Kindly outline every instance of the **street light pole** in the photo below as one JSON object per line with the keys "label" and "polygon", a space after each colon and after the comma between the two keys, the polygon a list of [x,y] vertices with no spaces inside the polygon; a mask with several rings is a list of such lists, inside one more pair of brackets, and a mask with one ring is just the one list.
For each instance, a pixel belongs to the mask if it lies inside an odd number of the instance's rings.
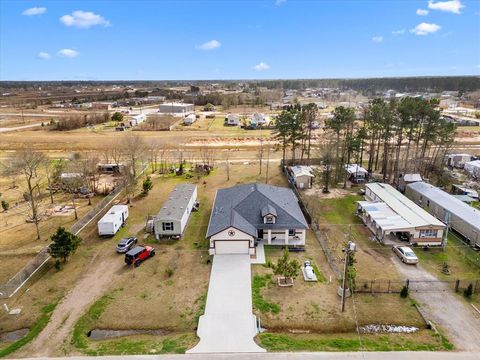
{"label": "street light pole", "polygon": [[[345,252],[345,258],[344,271],[342,283],[342,287],[341,308],[341,312],[344,312],[345,308],[346,288],[346,282],[347,272],[350,260],[351,253],[352,254],[355,250],[356,246],[354,242],[350,240],[349,241],[346,247],[343,251]],[[349,227],[349,237],[351,240],[351,224]],[[353,289],[350,290],[353,291]]]}

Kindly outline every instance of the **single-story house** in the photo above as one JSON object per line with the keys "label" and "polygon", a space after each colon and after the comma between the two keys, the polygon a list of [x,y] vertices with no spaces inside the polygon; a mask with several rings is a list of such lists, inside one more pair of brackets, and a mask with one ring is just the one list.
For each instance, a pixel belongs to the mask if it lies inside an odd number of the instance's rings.
{"label": "single-story house", "polygon": [[446,156],[446,162],[447,166],[451,167],[460,168],[464,168],[465,163],[470,161],[473,157],[469,154],[461,153],[463,154],[450,154]]}
{"label": "single-story house", "polygon": [[423,182],[417,182],[407,186],[406,194],[411,199],[427,210],[436,217],[469,240],[471,246],[475,246],[480,247],[480,210],[468,205],[460,200],[440,189],[430,184]]}
{"label": "single-story house", "polygon": [[[380,183],[367,183],[365,191],[365,201],[359,201],[357,211],[363,222],[372,232],[378,240],[383,241],[389,236],[398,236],[407,237],[411,244],[423,246],[431,246],[442,245],[446,226],[440,221],[388,184]],[[419,183],[414,183],[407,186],[411,186]]]}
{"label": "single-story house", "polygon": [[288,174],[291,180],[298,189],[308,189],[312,187],[312,183],[314,176],[311,167],[302,165],[296,165],[298,166],[287,167]]}
{"label": "single-story house", "polygon": [[186,116],[183,122],[185,126],[186,125],[190,125],[193,124],[196,120],[196,116],[195,114],[191,114],[187,116]]}
{"label": "single-story house", "polygon": [[363,183],[367,181],[368,179],[368,171],[359,165],[357,164],[346,164],[345,167],[346,171],[348,175],[348,180],[354,183]]}
{"label": "single-story house", "polygon": [[225,120],[225,125],[232,126],[238,126],[240,123],[240,119],[239,115],[235,114],[227,114]]}
{"label": "single-story house", "polygon": [[154,233],[157,240],[164,236],[181,236],[183,233],[197,198],[197,186],[193,184],[185,183],[176,186],[174,190],[170,194],[168,200],[163,205],[159,213],[154,217]]}
{"label": "single-story house", "polygon": [[465,162],[464,166],[464,170],[471,176],[476,178],[480,178],[480,160],[473,160],[475,161],[471,161]]}
{"label": "single-story house", "polygon": [[290,246],[304,246],[308,225],[300,207],[297,198],[291,189],[263,184],[244,184],[217,191],[206,235],[209,240],[209,251],[210,255],[219,254],[256,254],[255,241],[263,241],[269,245]]}
{"label": "single-story house", "polygon": [[407,185],[414,182],[423,181],[423,180],[420,174],[416,173],[408,173],[406,174],[400,174],[399,176],[398,187],[401,192],[405,192],[406,186]]}
{"label": "single-story house", "polygon": [[254,126],[265,125],[267,121],[265,115],[260,113],[254,113],[251,119],[251,125]]}

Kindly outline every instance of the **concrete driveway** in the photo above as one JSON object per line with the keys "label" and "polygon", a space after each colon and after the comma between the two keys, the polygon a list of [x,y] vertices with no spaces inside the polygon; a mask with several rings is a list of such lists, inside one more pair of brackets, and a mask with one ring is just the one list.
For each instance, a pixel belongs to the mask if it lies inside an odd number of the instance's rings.
{"label": "concrete driveway", "polygon": [[265,351],[256,344],[253,339],[256,334],[256,318],[252,312],[251,271],[250,255],[214,255],[208,291],[205,314],[200,317],[197,333],[200,339],[200,343],[186,353],[248,353]]}
{"label": "concrete driveway", "polygon": [[[410,265],[404,264],[395,256],[391,256],[400,274],[411,281],[411,289],[410,296],[418,301],[429,320],[438,325],[447,332],[447,336],[459,350],[480,351],[480,315],[470,307],[444,283],[438,282],[437,278],[422,268],[421,264],[416,265]],[[425,282],[416,283],[415,280]]]}

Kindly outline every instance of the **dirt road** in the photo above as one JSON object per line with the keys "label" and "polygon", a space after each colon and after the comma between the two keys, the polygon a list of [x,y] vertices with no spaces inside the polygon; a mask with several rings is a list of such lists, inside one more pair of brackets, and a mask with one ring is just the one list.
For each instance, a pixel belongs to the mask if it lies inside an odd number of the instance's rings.
{"label": "dirt road", "polygon": [[[410,293],[411,297],[418,301],[430,320],[444,329],[447,333],[447,337],[453,342],[457,349],[471,351],[480,351],[480,316],[476,313],[455,294],[450,287],[444,283],[414,283],[411,288],[419,292],[411,291]],[[422,268],[420,264],[414,266],[401,263],[397,257],[393,257],[393,260],[400,273],[407,279],[411,280],[419,280],[436,281],[438,279]]]}
{"label": "dirt road", "polygon": [[110,285],[115,281],[124,266],[122,261],[112,262],[111,257],[101,258],[101,254],[97,254],[86,268],[85,274],[74,287],[57,306],[49,322],[42,332],[28,345],[15,354],[18,357],[27,356],[44,357],[65,354],[60,350],[64,342],[69,340],[69,336],[75,324],[92,303],[109,289]]}

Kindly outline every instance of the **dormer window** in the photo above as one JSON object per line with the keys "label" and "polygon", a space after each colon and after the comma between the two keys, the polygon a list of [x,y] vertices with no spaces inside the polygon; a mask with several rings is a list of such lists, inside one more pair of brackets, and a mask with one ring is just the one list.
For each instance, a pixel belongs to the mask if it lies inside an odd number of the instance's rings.
{"label": "dormer window", "polygon": [[272,206],[270,205],[266,205],[262,210],[261,215],[263,218],[264,225],[265,224],[275,224],[277,215],[276,209]]}

